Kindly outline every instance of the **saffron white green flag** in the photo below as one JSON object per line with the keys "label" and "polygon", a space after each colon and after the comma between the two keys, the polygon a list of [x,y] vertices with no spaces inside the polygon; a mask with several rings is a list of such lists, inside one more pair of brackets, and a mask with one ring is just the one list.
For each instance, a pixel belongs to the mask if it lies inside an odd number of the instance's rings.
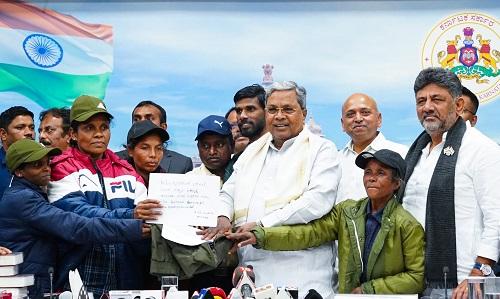
{"label": "saffron white green flag", "polygon": [[0,91],[10,91],[22,94],[34,101],[44,108],[70,106],[74,99],[82,94],[91,95],[103,99],[112,69],[113,63],[112,32],[111,26],[105,25],[84,23],[71,16],[58,13],[52,10],[39,8],[34,5],[23,2],[0,0],[0,43],[3,47],[0,51]]}

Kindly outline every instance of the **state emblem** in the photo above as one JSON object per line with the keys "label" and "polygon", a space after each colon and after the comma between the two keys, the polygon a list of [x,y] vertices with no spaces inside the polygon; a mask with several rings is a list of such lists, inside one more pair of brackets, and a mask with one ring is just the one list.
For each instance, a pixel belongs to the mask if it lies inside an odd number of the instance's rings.
{"label": "state emblem", "polygon": [[428,35],[424,42],[422,50],[422,67],[440,67],[448,69],[455,73],[461,80],[463,85],[467,87],[478,96],[481,104],[496,99],[500,94],[500,50],[500,25],[495,18],[484,14],[471,12],[463,12],[446,18],[437,24]]}

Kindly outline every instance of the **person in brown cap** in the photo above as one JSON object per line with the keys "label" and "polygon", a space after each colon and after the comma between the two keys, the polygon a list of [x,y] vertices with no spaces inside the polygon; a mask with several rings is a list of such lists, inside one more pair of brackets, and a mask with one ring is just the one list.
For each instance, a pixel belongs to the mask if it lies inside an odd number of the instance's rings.
{"label": "person in brown cap", "polygon": [[[70,110],[71,134],[70,148],[51,162],[53,170],[48,191],[49,201],[59,208],[90,218],[94,217],[149,220],[156,219],[160,206],[159,201],[146,199],[147,191],[143,180],[129,163],[121,159],[107,147],[111,136],[110,123],[113,117],[108,111],[103,101],[92,96],[82,95],[75,100]],[[115,289],[141,289],[143,284],[143,268],[147,266],[140,262],[143,255],[147,255],[147,247],[143,244],[112,244],[110,245],[96,245],[89,248],[81,260],[78,266],[83,281],[89,291],[94,293],[94,297],[99,297],[105,292]]]}
{"label": "person in brown cap", "polygon": [[[58,252],[59,245],[64,241],[84,245],[90,242],[107,243],[137,241],[141,239],[143,230],[141,221],[130,219],[112,219],[83,217],[71,212],[66,212],[50,204],[47,199],[45,188],[50,181],[51,168],[49,164],[50,157],[60,154],[60,149],[47,147],[35,141],[27,139],[22,139],[12,144],[7,151],[7,165],[13,176],[12,181],[0,201],[0,245],[5,246],[16,252],[24,252],[24,262],[19,265],[19,274],[35,274],[35,284],[29,288],[29,298],[43,298],[43,294],[50,290],[49,268],[55,268],[54,275],[54,285],[56,289],[61,289],[67,281],[68,269],[72,268],[78,260],[78,250],[66,255],[62,252]],[[80,246],[76,248],[85,248],[85,246]],[[62,264],[60,268],[55,267]]]}

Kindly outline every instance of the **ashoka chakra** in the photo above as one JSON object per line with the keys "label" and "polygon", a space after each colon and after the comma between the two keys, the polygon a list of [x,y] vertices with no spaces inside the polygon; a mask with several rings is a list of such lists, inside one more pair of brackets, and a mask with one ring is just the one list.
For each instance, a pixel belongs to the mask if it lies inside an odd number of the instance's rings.
{"label": "ashoka chakra", "polygon": [[59,43],[51,37],[41,34],[30,34],[23,42],[23,48],[25,53],[32,63],[40,67],[47,68],[53,67],[60,63],[63,57],[63,50]]}

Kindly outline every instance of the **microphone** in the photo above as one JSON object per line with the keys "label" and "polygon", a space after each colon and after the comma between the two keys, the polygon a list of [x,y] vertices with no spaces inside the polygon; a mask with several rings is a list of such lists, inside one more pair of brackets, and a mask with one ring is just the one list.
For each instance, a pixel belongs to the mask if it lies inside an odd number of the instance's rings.
{"label": "microphone", "polygon": [[250,297],[254,297],[255,289],[255,274],[251,265],[246,266],[248,267],[238,267],[234,270],[233,274],[232,281],[234,288],[238,290],[243,298]]}
{"label": "microphone", "polygon": [[50,299],[53,299],[53,281],[54,273],[54,269],[53,267],[49,267],[48,270],[49,277],[50,281]]}
{"label": "microphone", "polygon": [[246,273],[252,281],[253,282],[255,282],[255,274],[253,270],[253,266],[249,265],[247,267],[241,266],[237,267],[233,272],[232,281],[233,286],[236,287],[239,282],[240,281],[243,274],[244,273]]}
{"label": "microphone", "polygon": [[226,294],[224,290],[218,287],[209,287],[208,289],[214,298],[224,299],[228,299],[227,298]]}
{"label": "microphone", "polygon": [[448,299],[447,294],[447,276],[449,272],[449,267],[447,266],[443,266],[442,272],[443,270],[444,285],[445,299]]}

